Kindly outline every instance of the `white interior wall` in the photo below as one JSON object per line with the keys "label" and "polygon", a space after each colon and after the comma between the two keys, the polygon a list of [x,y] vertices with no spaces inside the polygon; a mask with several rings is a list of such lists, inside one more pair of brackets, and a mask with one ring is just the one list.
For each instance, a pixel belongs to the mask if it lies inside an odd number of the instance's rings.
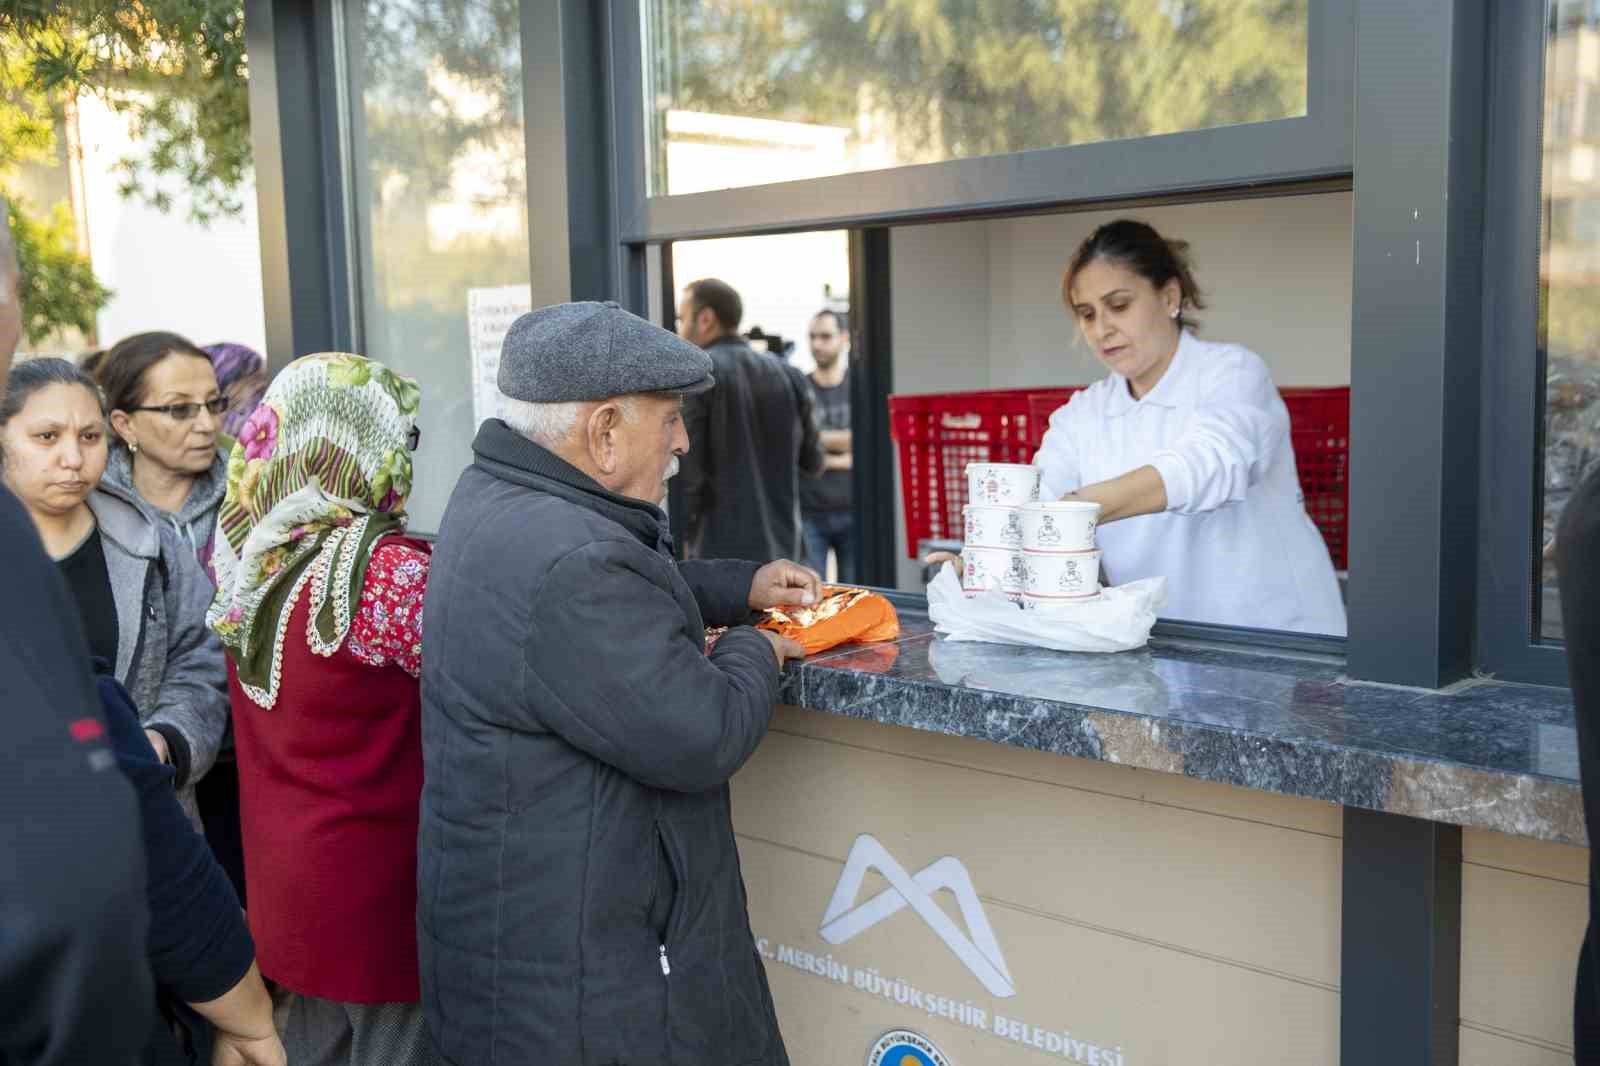
{"label": "white interior wall", "polygon": [[988,388],[1002,388],[1086,384],[1104,376],[1103,369],[1076,333],[1060,301],[1060,273],[1072,252],[1098,225],[1124,215],[1146,220],[1165,235],[1188,240],[1196,277],[1209,306],[1198,315],[1203,337],[1243,344],[1264,357],[1280,387],[1347,385],[1350,379],[1352,257],[1351,194],[1341,193],[996,220],[989,225],[989,347],[991,358]]}
{"label": "white interior wall", "polygon": [[[986,388],[989,377],[990,292],[988,283],[991,223],[979,221],[892,229],[891,234],[892,334],[894,350],[894,388],[897,393],[932,393]],[[920,589],[920,564],[907,557],[906,531],[897,463],[896,468],[896,535],[899,588]]]}

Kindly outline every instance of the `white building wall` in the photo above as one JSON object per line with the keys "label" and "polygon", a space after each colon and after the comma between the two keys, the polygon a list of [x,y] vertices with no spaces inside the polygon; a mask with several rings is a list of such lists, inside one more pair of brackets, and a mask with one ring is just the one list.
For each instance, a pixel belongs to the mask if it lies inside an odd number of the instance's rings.
{"label": "white building wall", "polygon": [[87,96],[80,101],[80,131],[83,141],[86,209],[93,266],[102,283],[115,290],[115,298],[97,317],[100,343],[107,347],[128,334],[150,330],[170,330],[184,335],[200,345],[224,340],[242,343],[262,352],[265,348],[265,316],[254,183],[238,191],[245,210],[239,215],[202,226],[188,219],[188,192],[173,185],[175,205],[165,214],[137,199],[125,199],[118,193],[114,164],[135,149],[124,120],[110,112],[99,99]]}

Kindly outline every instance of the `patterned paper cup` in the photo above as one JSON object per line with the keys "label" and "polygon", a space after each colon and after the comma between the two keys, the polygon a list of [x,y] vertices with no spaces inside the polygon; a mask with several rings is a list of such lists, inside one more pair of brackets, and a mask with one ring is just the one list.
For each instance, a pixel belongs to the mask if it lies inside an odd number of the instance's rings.
{"label": "patterned paper cup", "polygon": [[1096,602],[1102,598],[1102,593],[1097,593],[1093,595],[1073,598],[1047,598],[1030,596],[1024,593],[1020,600],[1023,610],[1033,611],[1041,609],[1048,610],[1069,605],[1076,605]]}
{"label": "patterned paper cup", "polygon": [[1040,469],[1027,464],[993,463],[968,463],[965,469],[968,485],[968,502],[975,504],[1016,506],[1039,499]]}
{"label": "patterned paper cup", "polygon": [[1019,595],[1023,592],[1024,572],[1022,552],[1016,549],[967,546],[962,550],[962,583],[965,591],[974,592],[996,589],[1013,596]]}
{"label": "patterned paper cup", "polygon": [[1101,509],[1100,504],[1087,501],[1064,500],[1060,501],[1034,501],[1021,507],[1022,547],[1027,551],[1037,553],[1072,553],[1093,551],[1095,547],[1095,534]]}
{"label": "patterned paper cup", "polygon": [[965,524],[964,543],[969,546],[1014,549],[1020,548],[1023,542],[1024,530],[1019,509],[1015,507],[968,504],[963,509]]}
{"label": "patterned paper cup", "polygon": [[1074,553],[1023,553],[1024,582],[1023,589],[1025,598],[1043,601],[1059,601],[1080,600],[1093,597],[1100,592],[1099,571],[1101,555],[1099,551]]}

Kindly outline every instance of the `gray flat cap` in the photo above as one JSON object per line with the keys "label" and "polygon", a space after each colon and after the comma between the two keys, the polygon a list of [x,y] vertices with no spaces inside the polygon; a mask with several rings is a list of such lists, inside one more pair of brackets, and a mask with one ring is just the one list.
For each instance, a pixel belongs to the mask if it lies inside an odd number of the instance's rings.
{"label": "gray flat cap", "polygon": [[553,403],[598,400],[635,393],[662,392],[694,393],[713,387],[712,360],[701,348],[627,311],[613,302],[578,302],[546,306],[520,316],[510,328],[503,343],[497,385],[507,397],[534,403]]}

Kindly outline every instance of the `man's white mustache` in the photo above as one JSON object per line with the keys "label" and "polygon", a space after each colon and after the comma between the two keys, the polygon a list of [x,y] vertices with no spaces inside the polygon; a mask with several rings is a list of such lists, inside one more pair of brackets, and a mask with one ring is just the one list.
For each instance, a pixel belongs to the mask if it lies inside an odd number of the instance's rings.
{"label": "man's white mustache", "polygon": [[674,454],[664,476],[664,480],[669,480],[678,474],[679,470],[679,459]]}

